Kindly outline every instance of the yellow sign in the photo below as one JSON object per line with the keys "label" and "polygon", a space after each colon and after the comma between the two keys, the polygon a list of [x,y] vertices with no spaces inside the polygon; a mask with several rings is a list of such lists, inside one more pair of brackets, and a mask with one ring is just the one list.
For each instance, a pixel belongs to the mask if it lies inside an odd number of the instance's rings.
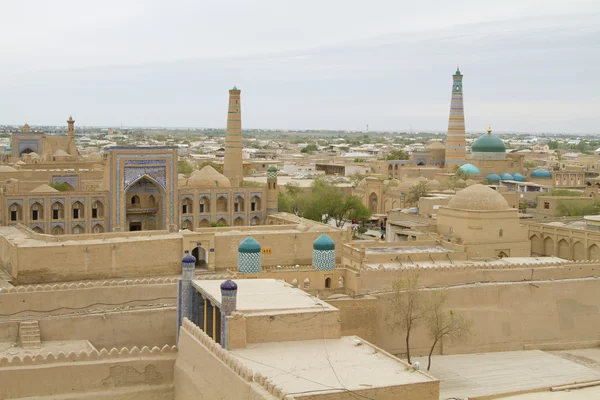
{"label": "yellow sign", "polygon": [[272,249],[270,248],[263,248],[262,250],[262,254],[272,254]]}

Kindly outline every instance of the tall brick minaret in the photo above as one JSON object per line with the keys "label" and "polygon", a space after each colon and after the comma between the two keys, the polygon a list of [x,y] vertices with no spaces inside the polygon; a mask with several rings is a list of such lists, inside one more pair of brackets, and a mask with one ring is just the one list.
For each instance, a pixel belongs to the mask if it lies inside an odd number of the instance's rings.
{"label": "tall brick minaret", "polygon": [[462,75],[458,67],[453,77],[452,96],[447,137],[446,142],[445,165],[447,169],[452,169],[465,163],[465,128],[463,102]]}
{"label": "tall brick minaret", "polygon": [[241,113],[241,102],[240,97],[241,91],[234,86],[229,92],[229,104],[226,135],[225,150],[223,173],[230,181],[232,187],[239,187],[243,179],[242,148]]}
{"label": "tall brick minaret", "polygon": [[71,115],[67,121],[68,125],[68,136],[73,138],[74,136],[74,125],[75,121],[73,119]]}

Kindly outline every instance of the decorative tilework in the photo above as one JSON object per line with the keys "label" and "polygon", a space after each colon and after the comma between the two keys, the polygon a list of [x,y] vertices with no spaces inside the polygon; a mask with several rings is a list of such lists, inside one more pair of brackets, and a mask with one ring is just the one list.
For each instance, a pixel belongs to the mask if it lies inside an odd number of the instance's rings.
{"label": "decorative tilework", "polygon": [[82,229],[84,229],[84,224],[81,222],[72,222],[71,224],[71,228],[73,229],[78,226]]}
{"label": "decorative tilework", "polygon": [[79,186],[77,185],[78,181],[78,176],[76,175],[63,175],[61,176],[52,176],[52,183],[58,183],[56,184],[66,183],[73,187],[75,189]]}
{"label": "decorative tilework", "polygon": [[228,224],[229,222],[229,215],[227,214],[217,214],[216,217],[217,220],[221,219],[221,218],[225,220]]}
{"label": "decorative tilework", "polygon": [[217,201],[219,198],[223,198],[228,199],[228,194],[218,194],[216,195]]}
{"label": "decorative tilework", "polygon": [[193,200],[193,195],[191,194],[185,194],[180,196],[181,200],[182,201],[186,199]]}
{"label": "decorative tilework", "polygon": [[262,199],[262,193],[258,192],[252,192],[251,195],[251,197],[254,197],[255,196],[259,198],[260,199]]}
{"label": "decorative tilework", "polygon": [[30,198],[29,200],[29,204],[30,206],[37,202],[43,206],[44,204],[44,199],[38,198]]}
{"label": "decorative tilework", "polygon": [[123,165],[148,165],[155,164],[162,165],[166,165],[166,160],[125,160]]}
{"label": "decorative tilework", "polygon": [[38,154],[40,154],[40,150],[39,141],[38,139],[34,140],[18,140],[18,152],[19,154],[28,148],[32,150]]}
{"label": "decorative tilework", "polygon": [[43,230],[44,226],[43,225],[45,224],[41,223],[31,223],[30,222],[29,227],[32,229],[36,227],[37,227]]}
{"label": "decorative tilework", "polygon": [[187,221],[191,222],[193,221],[193,217],[191,216],[185,216],[181,218],[182,223],[183,221]]}
{"label": "decorative tilework", "polygon": [[74,203],[78,201],[83,204],[85,204],[85,199],[80,197],[74,197],[76,198],[71,198],[71,205],[75,204]]}
{"label": "decorative tilework", "polygon": [[238,269],[240,273],[257,273],[261,272],[261,253],[244,253],[238,252]]}
{"label": "decorative tilework", "polygon": [[53,229],[58,226],[59,227],[63,228],[64,230],[64,222],[52,222],[51,225],[51,229]]}
{"label": "decorative tilework", "polygon": [[137,181],[141,178],[145,176],[149,177],[157,183],[164,189],[166,190],[166,167],[124,167],[124,184],[123,190],[125,191],[129,186]]}
{"label": "decorative tilework", "polygon": [[313,250],[313,259],[312,263],[316,270],[335,270],[335,250]]}
{"label": "decorative tilework", "polygon": [[16,204],[20,205],[18,206],[23,206],[22,199],[14,199],[12,200],[8,200],[8,205],[10,206]]}
{"label": "decorative tilework", "polygon": [[57,202],[63,205],[64,207],[64,200],[66,199],[62,198],[51,198],[51,205]]}
{"label": "decorative tilework", "polygon": [[234,195],[234,199],[238,197],[242,197],[240,198],[245,199],[245,193],[235,193]]}

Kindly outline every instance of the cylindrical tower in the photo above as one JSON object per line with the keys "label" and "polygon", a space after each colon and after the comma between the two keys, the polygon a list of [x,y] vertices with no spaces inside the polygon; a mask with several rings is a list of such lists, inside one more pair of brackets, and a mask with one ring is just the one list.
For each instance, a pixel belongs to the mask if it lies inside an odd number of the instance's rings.
{"label": "cylindrical tower", "polygon": [[73,119],[71,115],[67,121],[68,125],[68,136],[70,137],[74,137],[74,125],[75,121]]}
{"label": "cylindrical tower", "polygon": [[234,86],[229,92],[229,103],[227,121],[223,174],[230,180],[232,187],[239,187],[243,179],[242,148],[241,113],[241,91]]}
{"label": "cylindrical tower", "polygon": [[465,163],[466,153],[465,127],[463,103],[463,96],[462,81],[463,77],[458,67],[453,77],[453,82],[451,104],[447,137],[446,142],[445,165],[447,169],[453,169]]}
{"label": "cylindrical tower", "polygon": [[177,326],[176,339],[178,344],[179,331],[184,318],[192,319],[192,308],[193,290],[191,282],[195,275],[195,268],[196,258],[186,250],[181,262],[182,264],[182,276],[178,283],[177,321]]}
{"label": "cylindrical tower", "polygon": [[327,234],[323,234],[314,241],[313,246],[313,266],[315,266],[316,270],[335,270],[335,243]]}
{"label": "cylindrical tower", "polygon": [[246,237],[240,244],[238,248],[238,271],[241,273],[257,273],[261,272],[261,246],[256,240],[251,237]]}
{"label": "cylindrical tower", "polygon": [[227,317],[231,315],[236,309],[237,285],[234,281],[230,280],[226,280],[220,285],[221,293],[221,338],[220,342],[222,347],[227,350],[227,338],[228,334],[227,325]]}
{"label": "cylindrical tower", "polygon": [[266,214],[273,214],[278,212],[278,198],[277,175],[277,168],[271,164],[267,170],[267,203]]}

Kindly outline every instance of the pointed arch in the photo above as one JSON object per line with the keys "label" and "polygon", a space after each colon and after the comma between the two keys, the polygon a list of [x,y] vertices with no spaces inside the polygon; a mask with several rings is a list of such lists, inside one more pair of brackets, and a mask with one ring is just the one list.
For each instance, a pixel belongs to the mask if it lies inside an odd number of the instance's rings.
{"label": "pointed arch", "polygon": [[33,221],[43,220],[44,218],[43,208],[42,204],[38,202],[34,202],[30,207],[30,219]]}
{"label": "pointed arch", "polygon": [[63,235],[64,233],[64,229],[60,226],[56,226],[51,230],[52,235]]}
{"label": "pointed arch", "polygon": [[555,255],[554,254],[554,242],[552,238],[553,237],[547,237],[545,238],[543,243],[544,247],[544,255],[549,256]]}
{"label": "pointed arch", "polygon": [[570,245],[568,241],[566,239],[562,239],[558,241],[557,250],[557,256],[561,258],[567,259],[571,259],[570,249]]}

